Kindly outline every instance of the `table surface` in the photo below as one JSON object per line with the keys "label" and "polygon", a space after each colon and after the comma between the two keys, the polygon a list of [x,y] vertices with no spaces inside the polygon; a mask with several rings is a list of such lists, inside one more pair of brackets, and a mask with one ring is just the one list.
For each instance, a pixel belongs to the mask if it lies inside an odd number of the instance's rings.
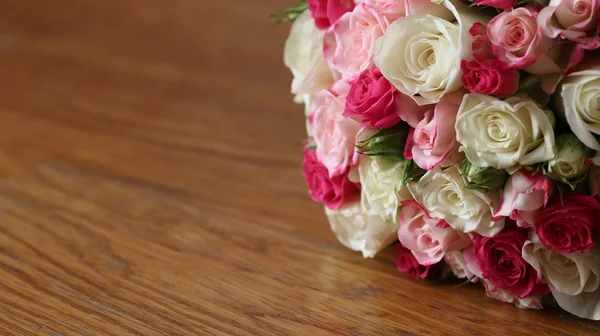
{"label": "table surface", "polygon": [[487,298],[478,284],[455,289],[449,285],[431,286],[396,273],[389,248],[372,261],[342,247],[329,230],[321,207],[309,200],[301,174],[301,152],[304,130],[302,107],[293,104],[288,90],[291,76],[282,64],[282,50],[289,26],[272,27],[268,14],[294,1],[124,0],[0,0],[0,335],[420,335],[429,334],[518,335],[529,331],[553,335],[593,334],[600,332],[600,325],[555,310],[525,311]]}

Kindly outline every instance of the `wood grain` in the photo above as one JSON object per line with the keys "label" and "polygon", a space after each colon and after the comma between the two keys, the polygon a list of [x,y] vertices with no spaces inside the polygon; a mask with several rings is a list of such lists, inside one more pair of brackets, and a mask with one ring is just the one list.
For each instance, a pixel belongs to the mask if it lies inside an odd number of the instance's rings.
{"label": "wood grain", "polygon": [[304,129],[302,108],[293,105],[288,90],[291,77],[282,64],[282,48],[289,26],[271,27],[268,14],[295,1],[126,0],[0,0],[0,335],[424,335],[428,334],[517,335],[528,333],[567,335],[600,333],[600,325],[557,311],[523,311],[487,298],[478,285],[453,290],[450,286],[429,286],[396,273],[389,250],[369,261],[339,245],[329,230],[321,207],[309,201],[301,175],[300,164]]}

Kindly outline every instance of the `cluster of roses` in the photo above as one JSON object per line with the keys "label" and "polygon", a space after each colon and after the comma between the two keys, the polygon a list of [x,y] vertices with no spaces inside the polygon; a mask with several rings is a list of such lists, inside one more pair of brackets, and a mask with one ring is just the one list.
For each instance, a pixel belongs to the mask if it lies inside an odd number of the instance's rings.
{"label": "cluster of roses", "polygon": [[294,74],[292,89],[296,101],[305,105],[309,141],[304,150],[304,173],[312,199],[323,204],[332,229],[342,244],[369,257],[396,241],[397,268],[422,280],[442,267],[460,278],[483,283],[489,296],[526,308],[541,308],[541,296],[551,297],[564,309],[583,318],[600,319],[600,209],[600,163],[598,135],[600,131],[600,49],[600,0],[479,0],[472,4],[451,0],[308,0],[284,13],[295,20],[285,47],[284,61]]}

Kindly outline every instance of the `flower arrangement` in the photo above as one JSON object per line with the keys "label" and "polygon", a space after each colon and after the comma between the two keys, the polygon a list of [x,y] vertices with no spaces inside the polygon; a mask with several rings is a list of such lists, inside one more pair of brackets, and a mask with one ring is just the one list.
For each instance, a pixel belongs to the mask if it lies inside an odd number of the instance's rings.
{"label": "flower arrangement", "polygon": [[284,62],[294,75],[291,90],[297,102],[305,105],[308,139],[304,149],[304,174],[311,198],[324,205],[331,228],[342,244],[371,258],[389,244],[395,244],[397,269],[420,279],[438,279],[449,275],[483,285],[488,296],[525,308],[542,308],[542,302],[555,302],[563,309],[582,318],[600,320],[600,154],[600,49],[600,0],[463,0],[308,0],[274,15],[279,22],[294,21],[285,47]]}

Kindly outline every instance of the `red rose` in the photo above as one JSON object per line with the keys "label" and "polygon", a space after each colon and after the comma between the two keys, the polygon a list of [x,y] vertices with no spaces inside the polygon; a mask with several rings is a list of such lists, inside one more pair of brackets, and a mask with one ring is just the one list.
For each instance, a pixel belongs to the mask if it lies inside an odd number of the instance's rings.
{"label": "red rose", "polygon": [[348,197],[357,194],[360,189],[360,184],[354,183],[349,180],[347,174],[330,177],[327,168],[316,158],[316,151],[304,149],[303,174],[307,182],[309,193],[314,201],[325,204],[329,208],[335,210],[342,206]]}
{"label": "red rose", "polygon": [[419,279],[425,279],[428,275],[430,269],[436,265],[436,264],[425,266],[421,265],[416,259],[413,254],[412,251],[406,248],[399,243],[394,246],[396,254],[395,263],[398,270],[403,273],[407,273],[411,274],[414,278]]}
{"label": "red rose", "polygon": [[521,298],[531,295],[539,295],[549,293],[549,288],[547,284],[541,282],[535,269],[522,258],[522,249],[528,235],[526,230],[518,229],[514,223],[508,226],[501,232],[497,235],[493,237],[485,237],[478,235],[473,235],[473,251],[477,264],[481,270],[483,277],[490,280],[496,287],[504,289]]}
{"label": "red rose", "polygon": [[308,9],[310,10],[312,18],[315,20],[316,27],[320,29],[325,29],[331,26],[345,13],[353,10],[355,6],[354,0],[307,0]]}
{"label": "red rose", "polygon": [[397,112],[397,106],[395,103],[395,96],[397,89],[384,77],[379,69],[363,71],[356,79],[351,82],[351,87],[347,97],[345,110],[343,115],[354,119],[360,122],[362,127],[369,127],[377,129],[382,128],[388,128],[397,124],[401,119]]}
{"label": "red rose", "polygon": [[517,90],[519,83],[519,72],[515,69],[509,69],[504,62],[496,59],[487,59],[482,61],[474,60],[469,62],[464,60],[461,63],[461,70],[463,71],[462,82],[465,88],[474,93],[482,93],[501,97],[510,96]]}
{"label": "red rose", "polygon": [[592,196],[576,193],[570,193],[564,195],[561,202],[560,197],[555,198],[548,207],[543,210],[536,218],[535,223],[535,230],[542,244],[552,250],[561,253],[569,253],[577,251],[582,252],[588,252],[595,242],[593,236],[595,231],[599,231],[600,211],[600,203]]}
{"label": "red rose", "polygon": [[479,6],[490,6],[496,8],[503,9],[504,11],[508,11],[513,8],[516,4],[516,0],[476,0],[476,4]]}
{"label": "red rose", "polygon": [[495,58],[493,51],[491,42],[487,36],[487,30],[485,26],[481,23],[475,22],[469,30],[470,35],[475,38],[472,44],[472,52],[475,59],[481,61],[491,58]]}

